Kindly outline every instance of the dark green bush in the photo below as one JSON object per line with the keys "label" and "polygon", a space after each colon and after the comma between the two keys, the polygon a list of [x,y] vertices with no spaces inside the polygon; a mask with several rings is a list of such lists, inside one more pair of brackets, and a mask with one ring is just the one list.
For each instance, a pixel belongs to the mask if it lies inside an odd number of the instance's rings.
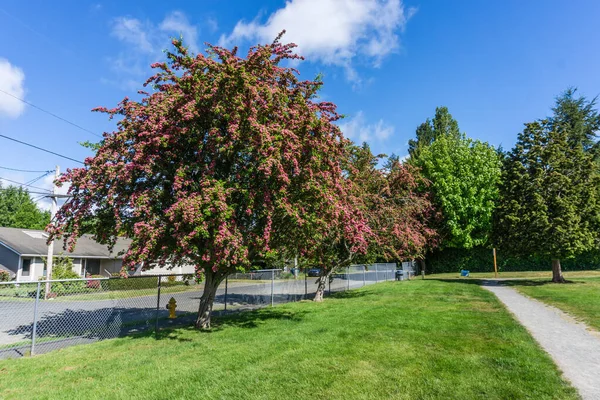
{"label": "dark green bush", "polygon": [[[491,272],[494,270],[492,249],[484,248],[480,248],[467,249],[461,249],[449,248],[428,254],[426,261],[426,269],[427,273],[459,272],[462,268],[472,272]],[[518,257],[498,251],[497,254],[497,260],[498,270],[507,272],[526,271],[551,271],[551,260],[534,257]],[[561,266],[564,271],[587,270],[600,269],[600,251],[593,251],[584,253],[574,258],[561,260]]]}

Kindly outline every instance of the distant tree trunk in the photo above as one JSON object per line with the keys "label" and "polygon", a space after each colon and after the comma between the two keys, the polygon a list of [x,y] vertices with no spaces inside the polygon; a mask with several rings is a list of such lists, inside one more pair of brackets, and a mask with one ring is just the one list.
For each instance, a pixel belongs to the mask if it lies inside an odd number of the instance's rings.
{"label": "distant tree trunk", "polygon": [[425,258],[423,258],[419,260],[420,268],[421,268],[421,272],[426,272],[426,263]]}
{"label": "distant tree trunk", "polygon": [[561,266],[560,261],[559,259],[552,259],[552,274],[553,272],[552,282],[557,283],[565,283],[565,280],[562,274]]}
{"label": "distant tree trunk", "polygon": [[324,292],[328,282],[329,282],[331,274],[332,274],[334,269],[332,269],[328,271],[323,270],[322,274],[317,282],[317,288],[314,299],[315,302],[322,302],[324,297]]}
{"label": "distant tree trunk", "polygon": [[213,272],[210,268],[205,273],[204,289],[200,301],[199,309],[195,327],[203,330],[210,329],[211,325],[211,317],[213,305],[217,289],[224,278],[225,274]]}

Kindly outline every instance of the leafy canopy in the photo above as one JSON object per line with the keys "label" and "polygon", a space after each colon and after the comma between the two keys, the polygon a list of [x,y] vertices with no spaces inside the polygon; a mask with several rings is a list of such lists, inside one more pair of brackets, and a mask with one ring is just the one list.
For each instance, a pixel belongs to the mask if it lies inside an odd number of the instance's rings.
{"label": "leafy canopy", "polygon": [[[360,252],[353,252],[351,247],[346,245],[354,232],[343,226],[330,230],[321,247],[325,257],[323,265],[328,271],[353,262],[369,263],[379,259],[394,260],[410,259],[421,256],[427,247],[432,245],[436,239],[436,232],[431,227],[431,220],[435,214],[428,196],[419,192],[417,188],[427,184],[414,166],[401,164],[396,157],[387,158],[383,155],[374,156],[365,142],[362,146],[350,145],[348,159],[344,174],[348,188],[348,198],[356,209],[357,223],[364,227],[362,236],[366,245]],[[377,166],[384,163],[383,169]]]}
{"label": "leafy canopy", "polygon": [[487,245],[492,227],[492,217],[498,194],[498,185],[500,177],[500,158],[496,150],[489,144],[467,138],[463,135],[453,133],[439,135],[432,144],[423,148],[417,160],[413,161],[422,169],[424,177],[431,182],[429,189],[432,193],[435,206],[442,213],[440,231],[442,247],[468,248]]}
{"label": "leafy canopy", "polygon": [[153,92],[140,92],[143,98],[137,102],[126,97],[114,110],[101,107],[96,110],[121,119],[115,132],[105,134],[94,157],[86,159],[85,167],[68,170],[60,181],[70,183],[71,197],[59,211],[51,231],[54,237],[64,236],[71,247],[87,227],[101,243],[114,244],[117,236],[122,234],[133,239],[123,261],[131,267],[136,263],[192,263],[202,270],[223,276],[233,270],[247,267],[273,249],[289,255],[302,254],[311,255],[331,227],[342,223],[355,232],[350,246],[360,248],[362,227],[353,223],[354,213],[346,200],[347,192],[340,162],[345,156],[347,142],[334,122],[339,119],[334,103],[314,101],[321,81],[300,81],[295,70],[280,65],[282,61],[300,58],[292,52],[294,44],[282,45],[277,38],[273,44],[252,47],[245,58],[238,57],[237,51],[210,46],[206,55],[191,56],[179,40],[173,41],[174,51],[167,53],[168,62],[152,65],[158,72],[146,82]]}
{"label": "leafy canopy", "polygon": [[44,229],[50,222],[50,213],[40,209],[30,196],[29,192],[21,187],[11,186],[3,188],[0,182],[0,226],[5,227],[10,227],[28,229]]}

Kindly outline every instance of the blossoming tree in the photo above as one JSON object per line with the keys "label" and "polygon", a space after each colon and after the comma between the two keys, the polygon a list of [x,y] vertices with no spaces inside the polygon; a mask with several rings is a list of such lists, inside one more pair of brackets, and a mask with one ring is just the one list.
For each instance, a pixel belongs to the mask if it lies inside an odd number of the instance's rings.
{"label": "blossoming tree", "polygon": [[252,47],[245,58],[224,48],[209,46],[206,55],[192,56],[178,39],[173,41],[174,51],[167,53],[168,62],[152,65],[158,72],[145,83],[153,91],[140,93],[143,97],[139,102],[126,98],[114,109],[100,108],[96,110],[120,119],[114,132],[106,133],[96,155],[85,160],[85,167],[68,170],[59,180],[70,183],[70,198],[59,211],[49,228],[52,237],[64,238],[65,246],[74,246],[78,237],[90,228],[98,241],[111,246],[120,235],[133,239],[123,258],[124,266],[130,268],[139,263],[147,265],[173,265],[192,264],[206,276],[196,326],[209,329],[212,308],[217,288],[228,274],[248,268],[272,249],[284,254],[313,256],[319,248],[319,241],[341,218],[348,227],[354,214],[345,201],[347,188],[341,165],[346,153],[347,142],[334,122],[340,118],[333,103],[315,101],[321,81],[300,81],[296,70],[281,65],[281,61],[301,58],[293,52],[294,44],[280,44],[280,36],[271,44]]}
{"label": "blossoming tree", "polygon": [[347,147],[348,154],[344,166],[344,174],[347,196],[341,200],[351,218],[344,218],[333,222],[319,242],[319,250],[314,253],[314,262],[321,266],[321,275],[317,281],[315,301],[322,301],[326,285],[334,272],[349,265],[354,262],[371,263],[378,259],[397,260],[417,258],[423,255],[426,249],[436,245],[438,233],[432,228],[436,213],[427,195],[418,191],[419,186],[427,184],[415,167],[401,164],[397,159],[390,158],[383,169],[378,167],[384,155],[374,156],[367,144],[360,146],[351,145]]}

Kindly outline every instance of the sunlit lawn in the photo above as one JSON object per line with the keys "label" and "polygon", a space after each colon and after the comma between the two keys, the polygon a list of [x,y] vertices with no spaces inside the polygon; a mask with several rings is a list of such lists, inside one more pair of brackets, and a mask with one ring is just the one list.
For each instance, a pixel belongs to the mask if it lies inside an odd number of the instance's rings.
{"label": "sunlit lawn", "polygon": [[[521,279],[552,278],[552,273],[550,269],[547,271],[529,271],[507,272],[498,272],[498,278],[505,279],[509,279],[516,278]],[[452,273],[443,273],[426,275],[426,279],[486,279],[495,278],[494,272],[471,272],[469,277],[461,277],[459,271]],[[563,274],[567,279],[587,277],[600,277],[600,270],[587,270],[585,271],[565,271]],[[417,279],[421,279],[419,276]]]}
{"label": "sunlit lawn", "polygon": [[556,284],[543,280],[511,281],[505,282],[521,292],[546,303],[555,306],[586,323],[590,326],[600,331],[600,277],[592,278],[576,278],[571,275],[566,275],[570,282],[566,284]]}
{"label": "sunlit lawn", "polygon": [[91,345],[77,346],[33,358],[0,361],[0,399],[364,399],[578,399],[573,388],[563,381],[551,360],[501,305],[493,294],[482,289],[474,281],[452,282],[414,280],[409,282],[387,282],[344,293],[321,304],[309,302],[294,303],[221,318],[213,332],[205,333],[185,328],[163,333],[158,340],[151,335],[110,340]]}

